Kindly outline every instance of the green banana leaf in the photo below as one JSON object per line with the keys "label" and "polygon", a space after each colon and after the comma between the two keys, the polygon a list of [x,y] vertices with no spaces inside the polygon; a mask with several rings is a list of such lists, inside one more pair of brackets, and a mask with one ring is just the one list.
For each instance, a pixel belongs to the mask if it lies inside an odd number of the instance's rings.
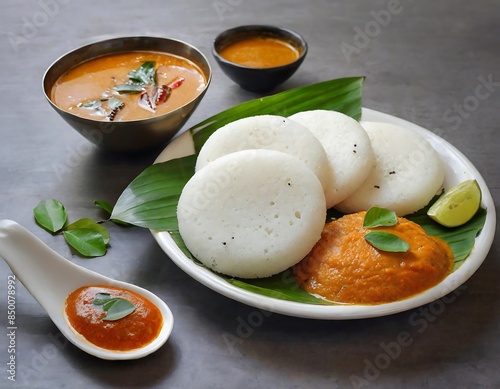
{"label": "green banana leaf", "polygon": [[186,157],[150,166],[132,181],[122,193],[114,207],[110,219],[160,231],[178,231],[176,211],[178,200],[183,187],[193,175],[196,161],[196,155]]}
{"label": "green banana leaf", "polygon": [[[203,266],[187,249],[178,231],[176,208],[181,190],[194,173],[196,155],[172,160],[150,166],[131,182],[119,198],[111,215],[112,219],[159,231],[168,231],[175,242],[185,255],[199,265]],[[332,80],[279,93],[275,95],[253,100],[236,106],[211,117],[189,129],[193,137],[197,153],[208,137],[219,128],[232,121],[253,115],[268,114],[288,116],[301,111],[316,109],[336,110],[359,120],[361,116],[361,97],[363,77]],[[474,245],[475,239],[485,222],[486,214],[485,209],[480,209],[473,219],[463,226],[451,229],[440,226],[427,216],[424,210],[408,217],[423,227],[428,234],[440,237],[450,244],[455,256],[455,269],[459,267],[470,253]],[[311,304],[332,304],[309,294],[299,287],[289,270],[265,279],[243,280],[220,275],[230,284],[252,292],[279,299]],[[335,212],[328,212],[328,218],[342,216]]]}

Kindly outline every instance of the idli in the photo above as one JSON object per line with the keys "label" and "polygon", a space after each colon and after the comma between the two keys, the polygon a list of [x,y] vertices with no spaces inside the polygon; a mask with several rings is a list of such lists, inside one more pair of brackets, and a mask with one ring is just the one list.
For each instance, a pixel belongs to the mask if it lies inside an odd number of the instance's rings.
{"label": "idli", "polygon": [[330,208],[350,196],[367,177],[373,165],[374,156],[370,140],[362,126],[354,119],[340,112],[324,110],[313,110],[296,113],[288,118],[301,124],[310,130],[318,139],[325,149],[333,176],[325,192],[327,207]]}
{"label": "idli", "polygon": [[202,147],[197,158],[196,171],[201,169],[221,156],[237,151],[252,149],[268,149],[280,151],[297,157],[307,165],[316,175],[324,188],[329,187],[331,180],[331,172],[325,150],[319,141],[308,129],[296,122],[277,115],[258,115],[240,119],[227,124],[219,129],[210,136]]}
{"label": "idli", "polygon": [[429,142],[421,135],[409,129],[394,124],[374,122],[361,122],[370,138],[375,155],[375,164],[366,179],[354,194],[336,206],[339,211],[350,213],[366,210],[373,206],[381,207],[393,210],[399,216],[407,215],[424,207],[442,187],[445,172],[443,163],[440,157]]}
{"label": "idli", "polygon": [[252,278],[267,277],[285,270],[294,265],[304,258],[320,238],[326,216],[326,208],[322,185],[312,171],[296,157],[274,150],[257,149],[238,151],[219,158],[195,173],[182,190],[177,209],[179,231],[187,247],[194,256],[210,269],[233,277]]}

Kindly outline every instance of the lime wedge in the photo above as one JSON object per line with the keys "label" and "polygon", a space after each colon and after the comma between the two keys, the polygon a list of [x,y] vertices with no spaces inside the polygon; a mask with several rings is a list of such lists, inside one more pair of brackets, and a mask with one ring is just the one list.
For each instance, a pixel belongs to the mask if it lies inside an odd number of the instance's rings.
{"label": "lime wedge", "polygon": [[481,200],[481,190],[476,180],[467,180],[451,188],[442,195],[428,210],[427,215],[436,222],[447,227],[454,227],[462,225],[469,221],[475,214],[479,208]]}

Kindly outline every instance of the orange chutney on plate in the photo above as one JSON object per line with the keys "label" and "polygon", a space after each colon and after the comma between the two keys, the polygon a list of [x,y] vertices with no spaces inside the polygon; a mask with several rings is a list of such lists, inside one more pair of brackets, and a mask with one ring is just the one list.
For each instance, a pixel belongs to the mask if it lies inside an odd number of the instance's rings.
{"label": "orange chutney on plate", "polygon": [[[321,238],[305,259],[294,267],[294,272],[300,285],[308,292],[333,302],[353,304],[380,304],[402,300],[422,292],[434,286],[444,279],[452,271],[454,255],[447,243],[438,238],[427,235],[421,226],[404,218],[399,217],[396,226],[368,229],[363,227],[364,212],[346,215],[325,225]],[[390,252],[378,250],[364,239],[364,235],[372,230],[389,232],[398,236],[410,245],[408,252]]]}
{"label": "orange chutney on plate", "polygon": [[293,62],[299,58],[299,51],[292,45],[282,40],[274,38],[273,37],[251,37],[236,41],[223,48],[219,53],[222,57],[231,62],[248,67],[257,68],[268,68],[286,65]]}
{"label": "orange chutney on plate", "polygon": [[[73,329],[91,343],[102,348],[114,351],[127,351],[143,347],[150,343],[157,338],[163,325],[163,316],[158,307],[141,295],[125,289],[109,286],[84,286],[72,292],[66,299],[65,312],[68,320]],[[135,310],[126,316],[114,321],[103,320],[106,314],[102,306],[93,304],[96,296],[104,293],[119,298],[125,299],[135,305]]]}

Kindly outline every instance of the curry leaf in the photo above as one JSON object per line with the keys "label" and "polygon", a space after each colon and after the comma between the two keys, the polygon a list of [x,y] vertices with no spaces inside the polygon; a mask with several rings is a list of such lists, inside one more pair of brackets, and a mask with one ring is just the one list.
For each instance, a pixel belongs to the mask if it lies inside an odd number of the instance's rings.
{"label": "curry leaf", "polygon": [[102,319],[105,321],[115,321],[124,317],[125,317],[135,311],[136,307],[133,303],[125,299],[121,298],[115,298],[104,304],[107,306],[103,309],[106,311],[106,316]]}
{"label": "curry leaf", "polygon": [[137,93],[143,91],[146,85],[156,85],[156,80],[155,61],[147,61],[142,64],[138,69],[130,71],[128,74],[129,80],[126,84],[116,85],[113,89],[121,93]]}
{"label": "curry leaf", "polygon": [[155,61],[145,61],[138,69],[129,71],[128,76],[132,82],[136,83],[149,84],[155,84]]}
{"label": "curry leaf", "polygon": [[125,299],[118,297],[113,297],[108,293],[97,293],[93,301],[93,305],[101,306],[106,313],[106,315],[102,320],[109,321],[114,321],[122,318],[130,314],[136,309],[135,305],[131,302]]}
{"label": "curry leaf", "polygon": [[366,213],[363,222],[363,228],[373,228],[383,226],[394,226],[398,220],[395,212],[384,208],[375,207],[371,207]]}
{"label": "curry leaf", "polygon": [[64,206],[58,201],[53,199],[51,200],[43,200],[33,209],[34,213],[35,219],[40,226],[52,233],[55,233],[59,231],[64,227],[67,222],[67,214]]}
{"label": "curry leaf", "polygon": [[93,116],[107,116],[106,111],[103,107],[103,103],[107,101],[107,99],[97,99],[95,100],[91,100],[84,102],[79,103],[76,107],[82,108],[93,111],[91,114]]}
{"label": "curry leaf", "polygon": [[116,298],[113,298],[106,301],[102,304],[102,307],[104,311],[108,311],[111,307],[116,301]]}
{"label": "curry leaf", "polygon": [[95,257],[104,255],[106,252],[106,245],[103,237],[101,233],[96,231],[89,228],[82,228],[80,229],[76,229],[63,232],[65,238],[69,245],[73,247],[76,251],[85,256],[90,257]]}
{"label": "curry leaf", "polygon": [[409,249],[409,244],[398,236],[391,233],[380,231],[374,231],[367,233],[363,238],[374,247],[380,250],[390,252],[407,252]]}
{"label": "curry leaf", "polygon": [[110,294],[108,293],[97,293],[93,301],[93,304],[96,305],[102,305],[111,300],[112,298]]}
{"label": "curry leaf", "polygon": [[117,98],[113,97],[114,98],[110,98],[107,102],[108,106],[111,110],[121,109],[124,105],[123,101]]}
{"label": "curry leaf", "polygon": [[100,233],[106,245],[110,239],[109,231],[103,225],[99,224],[92,220],[88,218],[83,218],[72,223],[66,227],[66,231],[69,231],[79,229],[89,229],[94,231]]}
{"label": "curry leaf", "polygon": [[91,100],[78,104],[78,108],[79,107],[87,109],[99,109],[102,105],[102,103],[106,100],[100,99],[94,99],[96,100]]}
{"label": "curry leaf", "polygon": [[113,87],[113,89],[120,93],[138,93],[143,91],[144,89],[144,84],[121,84]]}

